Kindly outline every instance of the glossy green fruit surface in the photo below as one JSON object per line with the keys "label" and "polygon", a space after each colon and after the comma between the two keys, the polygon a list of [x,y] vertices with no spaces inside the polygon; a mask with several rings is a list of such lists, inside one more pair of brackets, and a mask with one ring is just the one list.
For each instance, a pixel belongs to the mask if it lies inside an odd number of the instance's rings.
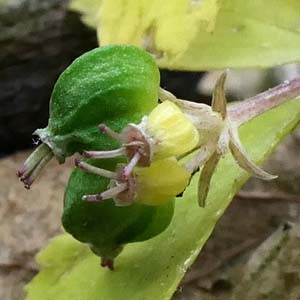
{"label": "glossy green fruit surface", "polygon": [[140,122],[142,117],[151,111],[157,105],[159,82],[159,71],[155,61],[150,54],[134,46],[122,45],[114,45],[95,49],[86,53],[77,59],[62,73],[54,87],[50,104],[50,116],[48,126],[43,129],[38,129],[35,133],[40,136],[41,140],[51,148],[57,158],[63,163],[65,157],[84,150],[111,149],[113,141],[104,135],[100,135],[97,129],[97,124],[104,123],[118,131],[130,122]]}
{"label": "glossy green fruit surface", "polygon": [[[60,77],[54,89],[51,104],[51,111],[48,128],[36,131],[45,142],[51,146],[56,155],[62,159],[66,156],[85,150],[105,150],[112,149],[116,146],[114,140],[98,132],[97,127],[98,123],[104,123],[114,130],[119,131],[129,123],[133,122],[137,123],[156,106],[158,97],[159,79],[159,72],[155,62],[149,54],[138,48],[131,46],[110,46],[93,50],[76,60]],[[109,183],[108,179],[87,173],[79,169],[75,169],[71,176],[65,193],[64,208],[62,219],[64,228],[78,240],[90,245],[91,249],[105,261],[111,260],[118,255],[124,244],[148,239],[155,236],[164,230],[169,224],[173,215],[174,204],[173,200],[164,205],[157,207],[153,207],[137,204],[126,207],[116,207],[112,199],[101,202],[87,202],[82,200],[83,195],[99,193],[107,189]],[[105,161],[89,160],[89,162],[102,168],[114,170],[120,160],[110,159]]]}
{"label": "glossy green fruit surface", "polygon": [[[146,240],[155,236],[162,232],[169,224],[173,216],[174,204],[174,200],[169,201],[168,203],[160,206],[148,206],[136,203],[132,205],[124,207],[115,206],[113,200],[107,200],[100,202],[87,202],[82,200],[83,196],[90,193],[98,193],[106,189],[109,182],[107,178],[102,178],[96,175],[87,173],[79,169],[75,169],[71,176],[65,193],[64,206],[64,210],[62,220],[64,228],[77,239],[82,242],[90,244],[93,251],[98,255],[105,259],[112,259],[118,255],[123,245],[127,243]],[[94,165],[103,167],[107,169],[114,169],[117,160],[103,161],[88,161]]]}

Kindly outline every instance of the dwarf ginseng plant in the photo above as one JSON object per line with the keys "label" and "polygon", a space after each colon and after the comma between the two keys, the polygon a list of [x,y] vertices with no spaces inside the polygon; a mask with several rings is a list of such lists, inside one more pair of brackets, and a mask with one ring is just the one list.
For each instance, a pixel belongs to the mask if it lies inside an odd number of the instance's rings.
{"label": "dwarf ginseng plant", "polygon": [[198,188],[198,205],[204,208],[211,180],[219,160],[230,151],[238,165],[252,175],[267,180],[277,178],[259,167],[249,158],[239,139],[238,127],[251,119],[300,94],[300,79],[285,83],[266,92],[227,108],[224,88],[226,73],[223,73],[217,82],[213,93],[211,106],[191,102],[177,98],[169,92],[159,88],[159,73],[156,63],[150,55],[142,50],[133,46],[109,46],[93,50],[76,60],[61,76],[55,86],[51,101],[51,107],[48,127],[35,132],[43,142],[25,162],[17,173],[27,189],[54,155],[62,163],[66,157],[78,152],[82,154],[83,159],[75,159],[76,168],[70,179],[66,190],[62,220],[65,229],[79,241],[89,244],[93,252],[101,257],[102,265],[114,269],[114,258],[119,255],[125,244],[150,239],[165,230],[171,221],[174,211],[174,199],[185,191],[194,173],[200,169]]}

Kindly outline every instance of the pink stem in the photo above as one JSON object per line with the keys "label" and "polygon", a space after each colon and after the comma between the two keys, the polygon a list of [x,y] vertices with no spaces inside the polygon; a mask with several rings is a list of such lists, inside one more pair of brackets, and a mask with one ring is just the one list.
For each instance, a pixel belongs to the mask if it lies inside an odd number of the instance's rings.
{"label": "pink stem", "polygon": [[236,104],[228,107],[228,111],[230,118],[240,125],[265,112],[287,101],[300,95],[300,78],[297,78],[290,81],[287,81],[269,90],[247,99]]}

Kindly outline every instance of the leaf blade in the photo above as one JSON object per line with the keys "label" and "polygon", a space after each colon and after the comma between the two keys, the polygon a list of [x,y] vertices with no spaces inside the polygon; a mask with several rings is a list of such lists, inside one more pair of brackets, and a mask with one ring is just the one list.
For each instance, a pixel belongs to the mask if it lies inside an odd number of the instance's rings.
{"label": "leaf blade", "polygon": [[300,2],[296,0],[277,0],[255,1],[223,0],[204,0],[200,1],[180,0],[151,0],[143,0],[139,1],[131,0],[73,0],[71,7],[76,10],[82,12],[85,23],[96,28],[101,45],[125,43],[140,46],[157,55],[157,61],[160,67],[169,69],[194,71],[230,68],[248,68],[258,67],[262,68],[299,61],[300,57]]}

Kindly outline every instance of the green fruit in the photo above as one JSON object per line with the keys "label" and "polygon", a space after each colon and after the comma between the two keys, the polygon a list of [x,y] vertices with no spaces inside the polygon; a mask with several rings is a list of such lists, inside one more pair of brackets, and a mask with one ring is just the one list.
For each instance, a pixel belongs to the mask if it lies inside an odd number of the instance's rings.
{"label": "green fruit", "polygon": [[[76,60],[62,74],[55,85],[51,100],[49,124],[45,129],[39,129],[35,132],[43,142],[29,158],[20,170],[18,174],[28,187],[40,171],[54,155],[60,162],[64,162],[66,157],[85,150],[110,150],[116,147],[114,140],[98,132],[98,124],[104,123],[114,130],[119,131],[129,123],[137,123],[157,105],[159,82],[159,71],[153,58],[147,53],[140,49],[133,46],[109,46],[90,51]],[[174,206],[174,200],[158,207],[136,204],[126,207],[116,207],[113,200],[94,203],[82,201],[82,197],[88,194],[101,192],[107,189],[110,180],[75,169],[72,174],[65,193],[64,209],[62,219],[63,225],[67,231],[80,241],[88,243],[96,254],[102,257],[102,264],[113,268],[113,258],[119,254],[124,244],[131,242],[146,240],[162,232],[168,225],[172,218]],[[105,161],[91,161],[92,164],[114,170],[120,160],[110,159]]]}
{"label": "green fruit", "polygon": [[155,62],[150,55],[137,47],[129,46],[109,46],[95,49],[83,55],[73,62],[62,74],[55,85],[51,100],[50,115],[48,128],[35,131],[53,150],[58,156],[62,158],[87,149],[101,149],[110,147],[111,140],[104,135],[98,135],[97,125],[104,122],[115,130],[120,130],[129,122],[139,122],[142,116],[151,111],[157,103],[159,83],[159,73]]}
{"label": "green fruit", "polygon": [[43,143],[27,160],[17,174],[28,188],[40,171],[54,155],[62,163],[69,156],[77,152],[81,153],[84,150],[109,150],[116,146],[110,138],[104,135],[100,135],[97,129],[98,124],[105,123],[115,130],[119,131],[130,122],[140,122],[142,117],[151,111],[157,103],[159,84],[159,71],[155,61],[148,53],[137,47],[125,45],[115,45],[95,49],[83,55],[74,61],[61,75],[56,83],[51,97],[49,122],[46,128],[36,130],[35,134],[39,136]]}
{"label": "green fruit", "polygon": [[[92,251],[102,257],[102,261],[103,265],[112,267],[113,260],[119,253],[122,249],[122,246],[127,243],[146,240],[155,236],[162,232],[169,224],[173,216],[174,204],[174,200],[160,206],[148,206],[136,203],[129,206],[121,207],[115,206],[113,200],[107,200],[100,202],[87,202],[82,200],[83,196],[90,193],[99,193],[107,188],[109,180],[103,177],[87,173],[79,169],[75,169],[70,178],[65,194],[62,220],[64,228],[78,240],[82,242],[90,244]],[[114,160],[98,161],[89,160],[89,163],[102,168],[113,170],[117,162],[114,158]]]}

